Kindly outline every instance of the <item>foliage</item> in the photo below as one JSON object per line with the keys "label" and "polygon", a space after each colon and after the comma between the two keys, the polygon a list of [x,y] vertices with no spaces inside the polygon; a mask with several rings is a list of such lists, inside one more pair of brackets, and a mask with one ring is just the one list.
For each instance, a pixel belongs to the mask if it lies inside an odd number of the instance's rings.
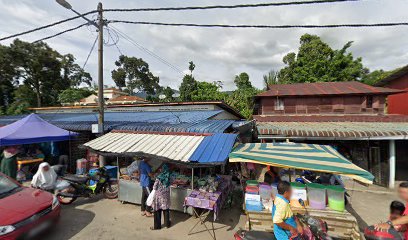
{"label": "foliage", "polygon": [[189,63],[189,67],[190,75],[193,75],[193,72],[196,66],[193,62],[194,61],[190,61]]}
{"label": "foliage", "polygon": [[321,40],[321,38],[315,35],[305,34],[300,38],[300,46],[297,54],[292,52],[287,54],[283,59],[283,61],[287,66],[280,70],[278,77],[280,83],[322,82],[339,81],[355,81],[360,80],[364,75],[368,73],[368,69],[363,67],[362,60],[361,58],[354,59],[353,54],[346,51],[351,47],[352,42],[348,42],[340,49],[336,50],[332,49],[329,45]]}
{"label": "foliage", "polygon": [[222,83],[220,82],[215,82],[211,83],[207,82],[197,82],[197,88],[192,93],[192,100],[195,101],[205,101],[218,100],[222,100],[226,97],[225,93],[219,92],[222,87]]}
{"label": "foliage", "polygon": [[83,98],[85,98],[95,93],[95,92],[86,88],[68,88],[70,89],[63,90],[58,96],[58,100],[61,104],[68,103],[73,103],[78,101]]}
{"label": "foliage", "polygon": [[230,95],[226,99],[226,103],[238,110],[245,118],[250,119],[252,115],[253,111],[254,101],[254,96],[261,92],[254,87],[253,87],[249,79],[249,75],[246,73],[242,73],[236,76],[234,81],[237,87],[237,89]]}
{"label": "foliage", "polygon": [[369,85],[374,85],[383,79],[400,70],[400,68],[399,68],[389,71],[380,70],[376,70],[367,74],[362,78],[362,82]]}
{"label": "foliage", "polygon": [[197,86],[198,84],[194,77],[192,75],[188,75],[188,74],[184,76],[181,84],[179,88],[180,94],[180,99],[183,101],[192,101],[193,99],[193,93],[197,90]]}
{"label": "foliage", "polygon": [[88,85],[88,87],[91,87],[92,83],[92,78],[89,73],[84,71],[79,65],[75,63],[75,57],[71,54],[67,54],[63,56],[62,57],[61,63],[62,71],[62,76],[64,80],[65,81],[69,82],[71,87],[76,87],[80,86],[81,83],[84,83]]}
{"label": "foliage", "polygon": [[139,92],[143,91],[149,94],[154,94],[160,89],[159,82],[159,77],[154,76],[150,71],[149,66],[143,59],[134,57],[130,57],[121,55],[115,63],[117,69],[112,71],[112,78],[116,84],[120,89],[125,88],[124,91],[132,95],[135,91]]}
{"label": "foliage", "polygon": [[17,115],[27,113],[29,112],[28,109],[31,105],[27,101],[21,100],[23,101],[17,100],[10,105],[6,112],[7,115]]}
{"label": "foliage", "polygon": [[272,85],[277,84],[279,83],[278,78],[279,72],[272,70],[265,75],[263,75],[264,84],[265,86],[265,90],[269,90],[270,89],[269,86]]}
{"label": "foliage", "polygon": [[238,89],[248,88],[252,88],[253,87],[250,81],[249,80],[249,75],[247,73],[243,72],[238,75],[235,76],[235,78],[234,82]]}

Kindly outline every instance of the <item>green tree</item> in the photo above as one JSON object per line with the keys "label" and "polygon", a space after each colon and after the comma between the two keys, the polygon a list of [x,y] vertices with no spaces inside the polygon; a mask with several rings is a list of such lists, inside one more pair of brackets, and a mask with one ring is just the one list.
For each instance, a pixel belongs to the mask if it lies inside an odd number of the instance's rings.
{"label": "green tree", "polygon": [[254,96],[258,94],[261,91],[253,87],[249,79],[249,75],[246,73],[242,73],[236,76],[234,81],[237,87],[237,89],[230,95],[226,99],[226,103],[238,110],[245,118],[250,119],[252,116],[254,104]]}
{"label": "green tree", "polygon": [[76,87],[80,86],[80,84],[84,83],[88,85],[88,87],[91,87],[92,82],[92,78],[90,74],[77,64],[75,62],[75,57],[71,54],[67,54],[63,56],[62,55],[61,61],[62,73],[62,77],[64,81],[69,82],[71,87]]}
{"label": "green tree", "polygon": [[115,63],[117,69],[112,71],[112,78],[116,84],[120,89],[125,88],[125,91],[134,95],[135,91],[140,92],[145,92],[152,95],[156,93],[160,90],[159,77],[154,76],[152,72],[150,72],[149,65],[143,59],[134,57],[130,57],[121,55]]}
{"label": "green tree", "polygon": [[267,90],[268,90],[271,88],[268,86],[272,85],[277,84],[279,83],[278,78],[279,72],[275,71],[276,70],[271,70],[265,75],[263,75],[263,78],[266,91]]}
{"label": "green tree", "polygon": [[187,74],[183,77],[182,82],[179,88],[180,94],[180,99],[183,101],[192,101],[193,99],[193,92],[197,90],[198,83],[193,76],[193,72],[196,66],[195,65],[191,60],[189,63],[189,66],[190,74]]}
{"label": "green tree", "polygon": [[371,72],[367,74],[362,78],[362,82],[369,85],[374,85],[385,78],[396,72],[402,68],[396,68],[396,69],[388,71],[380,70],[376,70]]}
{"label": "green tree", "polygon": [[300,46],[297,54],[292,52],[287,54],[283,59],[283,61],[287,66],[281,69],[278,76],[280,83],[320,82],[341,81],[359,81],[364,75],[368,73],[368,69],[363,66],[361,57],[354,59],[353,55],[347,51],[353,43],[351,42],[346,43],[341,49],[335,50],[330,47],[327,43],[323,42],[319,36],[307,34],[304,34],[300,39]]}
{"label": "green tree", "polygon": [[196,66],[193,62],[194,61],[190,61],[189,63],[189,67],[190,75],[193,75],[193,72]]}
{"label": "green tree", "polygon": [[95,93],[95,92],[86,88],[71,88],[64,90],[60,93],[58,97],[58,101],[62,104],[67,103],[73,103],[78,101],[83,98],[85,98]]}
{"label": "green tree", "polygon": [[245,72],[235,76],[234,82],[238,89],[248,88],[252,88],[253,87],[249,79],[249,75]]}
{"label": "green tree", "polygon": [[197,88],[192,93],[192,100],[195,101],[203,101],[220,100],[224,100],[226,96],[226,94],[219,91],[222,89],[222,84],[219,80],[218,82],[208,83],[210,82],[197,82]]}
{"label": "green tree", "polygon": [[4,114],[6,109],[13,101],[13,92],[16,88],[19,82],[15,78],[16,73],[12,55],[9,47],[0,45],[0,107]]}

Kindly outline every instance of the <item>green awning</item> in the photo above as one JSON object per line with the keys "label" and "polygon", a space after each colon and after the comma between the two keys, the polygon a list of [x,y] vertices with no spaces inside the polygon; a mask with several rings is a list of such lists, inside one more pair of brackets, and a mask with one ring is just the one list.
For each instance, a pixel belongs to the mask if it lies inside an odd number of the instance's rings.
{"label": "green awning", "polygon": [[374,177],[372,174],[350,162],[332,147],[327,145],[293,143],[292,143],[250,143],[246,144],[239,144],[229,155],[229,162],[248,162],[279,167],[299,169],[331,173],[346,176],[364,183],[372,184]]}

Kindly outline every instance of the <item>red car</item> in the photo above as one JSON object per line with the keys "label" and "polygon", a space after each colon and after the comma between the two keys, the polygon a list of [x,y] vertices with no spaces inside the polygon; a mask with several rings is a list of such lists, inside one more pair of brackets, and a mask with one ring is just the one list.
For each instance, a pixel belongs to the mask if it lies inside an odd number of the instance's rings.
{"label": "red car", "polygon": [[6,176],[0,173],[0,240],[8,239],[34,238],[57,222],[59,218],[61,208],[57,199],[55,196],[48,192],[32,188],[24,187],[17,182]]}

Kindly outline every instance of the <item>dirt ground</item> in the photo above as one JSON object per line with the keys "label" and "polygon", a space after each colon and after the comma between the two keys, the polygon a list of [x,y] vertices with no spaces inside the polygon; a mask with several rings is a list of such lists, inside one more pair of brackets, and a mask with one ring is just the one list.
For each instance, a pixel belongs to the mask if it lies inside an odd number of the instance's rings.
{"label": "dirt ground", "polygon": [[[152,231],[149,229],[153,224],[153,219],[140,216],[140,207],[132,204],[123,204],[115,200],[110,200],[99,198],[94,199],[80,199],[73,204],[68,206],[63,206],[61,214],[61,220],[53,230],[41,239],[47,240],[56,239],[104,239],[108,240],[119,239],[151,239],[166,240],[174,239],[197,240],[211,239],[211,237],[203,225],[198,225],[194,230],[192,235],[188,235],[189,230],[198,220],[183,213],[175,212],[171,212],[173,226],[169,229],[164,229],[157,231]],[[349,210],[355,215],[361,228],[381,221],[385,221],[389,213],[388,212],[390,202],[397,199],[396,195],[394,191],[378,187],[365,187],[352,185],[347,187],[357,189],[354,191],[349,191],[351,198],[351,203]],[[233,239],[233,234],[240,228],[244,228],[246,218],[238,207],[221,211],[220,218],[215,222],[216,234],[217,238],[222,240]]]}

